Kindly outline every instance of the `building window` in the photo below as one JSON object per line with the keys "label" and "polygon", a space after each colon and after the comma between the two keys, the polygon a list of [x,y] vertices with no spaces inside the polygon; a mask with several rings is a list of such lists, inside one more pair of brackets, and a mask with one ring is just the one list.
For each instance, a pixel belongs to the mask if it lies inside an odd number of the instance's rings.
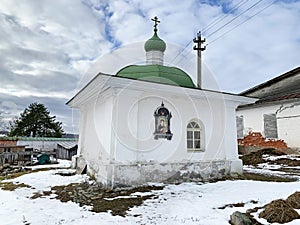
{"label": "building window", "polygon": [[202,123],[200,121],[196,121],[194,120],[190,122],[189,122],[187,126],[187,150],[197,151],[202,150],[203,152],[204,148],[204,131]]}
{"label": "building window", "polygon": [[244,126],[243,117],[242,115],[240,116],[236,116],[236,120],[237,132],[237,137],[238,139],[242,139],[244,136],[243,132],[244,130]]}
{"label": "building window", "polygon": [[265,138],[278,138],[277,125],[277,121],[276,114],[265,114],[263,115],[264,119],[264,130]]}

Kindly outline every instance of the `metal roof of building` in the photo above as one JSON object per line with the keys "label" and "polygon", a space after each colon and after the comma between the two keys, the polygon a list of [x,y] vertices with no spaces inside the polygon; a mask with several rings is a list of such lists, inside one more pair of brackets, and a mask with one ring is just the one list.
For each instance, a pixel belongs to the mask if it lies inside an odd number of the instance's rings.
{"label": "metal roof of building", "polygon": [[299,73],[300,75],[300,67],[298,67],[294,69],[285,73],[265,82],[258,85],[240,93],[240,95],[246,96],[250,96],[260,98],[264,98],[272,95],[272,96],[276,95],[277,96],[281,95],[283,96],[285,95],[297,93],[299,89],[300,78]]}
{"label": "metal roof of building", "polygon": [[17,141],[68,141],[66,142],[73,141],[78,141],[78,139],[76,138],[58,138],[42,137],[0,137],[0,140],[4,140]]}
{"label": "metal roof of building", "polygon": [[195,86],[192,80],[189,75],[179,68],[160,65],[131,65],[121,69],[119,72],[117,72],[116,76],[126,78],[134,79],[139,80],[143,80],[152,82],[179,86],[184,87],[195,88]]}
{"label": "metal roof of building", "polygon": [[56,144],[59,145],[64,148],[66,149],[70,149],[76,147],[74,146],[78,145],[78,142],[76,141],[70,141],[66,142],[60,142]]}

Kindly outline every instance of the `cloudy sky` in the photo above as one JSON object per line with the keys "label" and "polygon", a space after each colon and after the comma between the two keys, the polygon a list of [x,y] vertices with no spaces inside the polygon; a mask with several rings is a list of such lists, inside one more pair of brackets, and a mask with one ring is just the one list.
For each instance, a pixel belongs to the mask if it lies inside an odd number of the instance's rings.
{"label": "cloudy sky", "polygon": [[[150,19],[157,15],[161,21],[159,28],[159,36],[167,42],[166,59],[167,64],[186,68],[193,78],[195,57],[192,40],[199,30],[206,39],[207,48],[203,53],[203,61],[205,69],[216,82],[219,89],[228,92],[238,93],[299,66],[300,54],[300,0],[185,0],[146,1],[132,0],[0,0],[0,111],[3,122],[21,113],[32,102],[43,103],[58,120],[62,121],[66,132],[77,132],[77,113],[68,108],[65,104],[97,71],[114,72],[126,65],[144,60],[142,45],[153,34],[153,24]],[[119,60],[110,71],[102,66],[108,58],[121,53],[124,60]],[[207,88],[211,88],[209,82],[204,82]],[[131,50],[137,56],[132,58]]]}

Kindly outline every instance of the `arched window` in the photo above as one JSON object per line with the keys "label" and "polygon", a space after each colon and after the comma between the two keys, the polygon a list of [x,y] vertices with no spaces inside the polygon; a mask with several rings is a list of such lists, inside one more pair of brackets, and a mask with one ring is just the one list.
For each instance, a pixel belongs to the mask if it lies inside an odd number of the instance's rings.
{"label": "arched window", "polygon": [[204,131],[202,123],[199,121],[194,120],[190,122],[189,122],[187,126],[187,150],[191,150],[195,151],[204,150]]}

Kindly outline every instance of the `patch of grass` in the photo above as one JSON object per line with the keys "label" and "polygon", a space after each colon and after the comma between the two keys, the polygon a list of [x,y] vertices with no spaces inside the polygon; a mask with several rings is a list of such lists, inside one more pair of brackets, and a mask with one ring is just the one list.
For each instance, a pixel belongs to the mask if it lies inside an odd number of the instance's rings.
{"label": "patch of grass", "polygon": [[241,159],[243,160],[243,164],[246,165],[256,165],[261,163],[265,163],[267,161],[263,159],[263,155],[271,155],[275,156],[286,155],[285,153],[279,150],[271,148],[266,148],[268,149],[263,149],[256,151],[250,153],[242,156]]}
{"label": "patch of grass", "polygon": [[4,176],[0,176],[0,181],[8,179],[13,179],[23,175],[29,173],[28,171],[24,171],[22,172],[12,173]]}
{"label": "patch of grass", "polygon": [[300,166],[300,160],[292,159],[278,159],[272,162],[274,164],[281,165],[285,165],[295,167]]}
{"label": "patch of grass", "polygon": [[106,212],[110,210],[112,215],[116,216],[117,215],[122,216],[126,216],[126,212],[131,208],[135,206],[140,206],[144,201],[148,199],[152,199],[155,195],[148,195],[144,196],[140,196],[128,198],[119,198],[112,200],[108,200],[100,199],[96,201],[92,201],[92,205],[93,207],[92,211],[95,212]]}
{"label": "patch of grass", "polygon": [[12,182],[2,182],[1,184],[0,182],[0,187],[2,190],[13,191],[18,188],[32,188],[31,186],[23,183],[20,183],[16,184]]}
{"label": "patch of grass", "polygon": [[27,174],[43,171],[47,171],[51,169],[52,168],[43,168],[39,169],[33,170],[28,170],[15,173],[11,173],[4,176],[0,176],[0,181],[9,179],[13,179],[21,176]]}
{"label": "patch of grass", "polygon": [[[100,186],[96,185],[91,185],[87,183],[74,183],[64,186],[56,186],[51,188],[51,193],[46,193],[48,196],[52,193],[57,195],[56,198],[63,202],[73,201],[77,203],[81,206],[87,205],[92,207],[91,211],[98,213],[101,212],[109,212],[113,215],[125,216],[130,208],[141,205],[145,200],[158,198],[159,197],[151,193],[147,194],[140,194],[142,193],[149,192],[155,190],[161,190],[165,187],[161,186],[144,186],[132,188],[120,189],[106,189]],[[41,193],[36,193],[32,198],[42,197]]]}
{"label": "patch of grass", "polygon": [[237,203],[227,204],[223,206],[217,208],[220,209],[230,208],[237,207],[244,207],[245,205],[245,203],[241,202],[239,203]]}
{"label": "patch of grass", "polygon": [[50,191],[44,191],[42,192],[37,192],[33,193],[34,195],[29,198],[31,199],[35,199],[45,196],[49,196],[53,193]]}
{"label": "patch of grass", "polygon": [[299,180],[297,178],[289,177],[271,176],[263,174],[253,173],[245,172],[244,171],[243,176],[239,177],[239,179],[250,180],[260,181],[275,182],[294,182]]}
{"label": "patch of grass", "polygon": [[292,175],[296,176],[294,175],[299,176],[300,174],[300,167],[298,168],[290,168],[282,167],[277,169],[276,170],[276,171],[280,171],[286,173],[287,175],[294,176]]}
{"label": "patch of grass", "polygon": [[237,207],[244,207],[245,205],[245,204],[249,203],[256,204],[259,202],[255,200],[251,200],[251,201],[244,203],[245,202],[235,203],[227,204],[223,206],[217,208],[219,209],[223,209]]}

